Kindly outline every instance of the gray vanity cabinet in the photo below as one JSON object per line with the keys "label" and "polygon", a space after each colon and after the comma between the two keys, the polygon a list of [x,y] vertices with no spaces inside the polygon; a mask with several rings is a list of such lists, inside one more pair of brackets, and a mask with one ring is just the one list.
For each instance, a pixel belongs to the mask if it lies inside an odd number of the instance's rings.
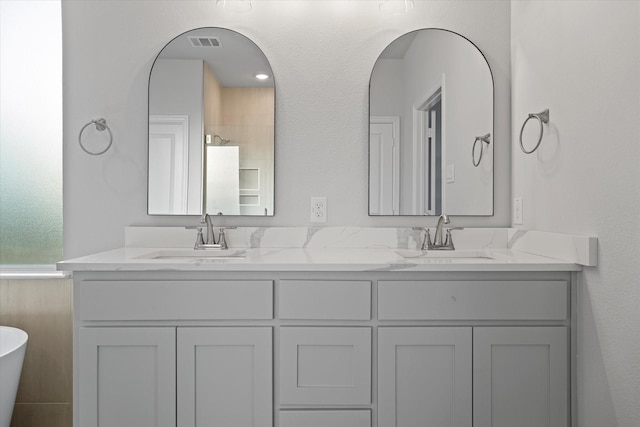
{"label": "gray vanity cabinet", "polygon": [[80,363],[79,370],[80,426],[97,426],[174,427],[183,427],[201,425],[251,427],[272,427],[272,329],[264,327],[241,327],[237,328],[215,327],[151,327],[147,328],[131,327],[99,328],[81,328],[79,335]]}
{"label": "gray vanity cabinet", "polygon": [[419,426],[419,420],[430,419],[438,426],[463,427],[567,427],[569,423],[569,330],[566,325],[569,319],[569,289],[566,280],[507,280],[420,281],[378,281],[378,315],[383,324],[378,329],[378,427],[400,427]]}
{"label": "gray vanity cabinet", "polygon": [[198,425],[248,427],[271,427],[273,423],[273,325],[264,323],[273,319],[273,280],[174,280],[124,277],[116,278],[99,274],[86,281],[78,273],[74,279],[75,381],[75,426],[90,427],[194,427]]}
{"label": "gray vanity cabinet", "polygon": [[389,427],[571,427],[571,387],[572,285],[576,277],[567,272],[431,272],[361,271],[351,272],[289,271],[284,272],[112,271],[74,273],[74,427],[192,427],[204,425],[215,427]]}
{"label": "gray vanity cabinet", "polygon": [[414,426],[418,420],[428,420],[438,426],[465,427],[566,427],[568,422],[568,388],[567,329],[563,327],[422,327],[401,328],[385,327],[378,330],[378,425],[388,427]]}

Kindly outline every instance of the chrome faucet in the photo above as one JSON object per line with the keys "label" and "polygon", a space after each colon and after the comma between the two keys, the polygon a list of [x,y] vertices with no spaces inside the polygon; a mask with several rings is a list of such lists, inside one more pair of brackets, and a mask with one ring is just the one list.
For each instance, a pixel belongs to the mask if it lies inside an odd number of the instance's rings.
{"label": "chrome faucet", "polygon": [[446,214],[442,214],[439,218],[437,224],[433,241],[431,241],[430,232],[429,228],[413,228],[416,229],[425,229],[425,235],[421,249],[422,250],[454,250],[455,248],[453,243],[451,231],[461,229],[463,228],[452,228],[444,230],[445,236],[443,240],[443,225],[450,223],[448,216]]}
{"label": "chrome faucet", "polygon": [[212,221],[209,214],[206,213],[202,216],[201,220],[201,224],[202,224],[206,225],[206,229],[207,231],[206,235],[207,237],[205,242],[203,243],[207,245],[212,244],[216,244],[214,234]]}
{"label": "chrome faucet", "polygon": [[[443,224],[449,224],[450,222],[448,217],[446,214],[442,214],[439,218],[437,224],[433,241],[433,246],[444,246],[443,238],[442,237],[442,232]],[[447,237],[451,234],[448,232]]]}
{"label": "chrome faucet", "polygon": [[[208,249],[228,249],[228,245],[226,239],[224,231],[225,227],[221,227],[219,228],[218,239],[216,242],[213,224],[209,214],[206,213],[202,215],[199,226],[193,227],[185,227],[188,228],[197,228],[197,233],[196,242],[193,248],[197,250]],[[206,227],[206,240],[203,231],[203,227]],[[237,227],[227,227],[225,229],[234,229]],[[218,215],[222,215],[222,213],[218,213]]]}

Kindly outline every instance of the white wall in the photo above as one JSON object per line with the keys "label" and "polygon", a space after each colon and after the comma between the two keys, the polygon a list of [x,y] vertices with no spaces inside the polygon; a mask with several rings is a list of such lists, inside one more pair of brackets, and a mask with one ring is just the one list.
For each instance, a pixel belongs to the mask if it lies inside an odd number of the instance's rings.
{"label": "white wall", "polygon": [[[399,17],[379,14],[376,1],[254,1],[252,12],[237,15],[217,8],[214,1],[63,1],[64,63],[64,190],[65,257],[73,257],[123,246],[123,228],[128,225],[183,225],[196,223],[196,217],[150,217],[146,215],[147,137],[147,87],[149,70],[156,55],[170,39],[189,29],[204,26],[220,26],[238,31],[255,41],[271,62],[276,82],[276,185],[275,216],[271,218],[223,218],[228,225],[277,226],[307,226],[311,196],[328,196],[328,226],[394,226],[435,225],[435,218],[368,217],[368,93],[370,73],[378,56],[389,43],[406,32],[427,27],[447,28],[470,38],[485,53],[494,72],[496,101],[495,112],[496,175],[495,216],[482,218],[464,217],[452,219],[455,226],[509,226],[510,169],[509,64],[510,4],[502,0],[465,2],[418,1],[411,13]],[[77,145],[77,132],[88,120],[104,116],[114,134],[113,148],[103,156],[87,156]]]}
{"label": "white wall", "polygon": [[[524,228],[559,232],[596,234],[599,239],[599,267],[585,269],[579,288],[578,339],[578,426],[583,427],[636,427],[640,422],[640,209],[640,1],[591,1],[587,2],[513,1],[512,8],[513,195],[524,198]],[[537,153],[526,155],[521,151],[517,139],[526,114],[550,108],[551,125]]]}

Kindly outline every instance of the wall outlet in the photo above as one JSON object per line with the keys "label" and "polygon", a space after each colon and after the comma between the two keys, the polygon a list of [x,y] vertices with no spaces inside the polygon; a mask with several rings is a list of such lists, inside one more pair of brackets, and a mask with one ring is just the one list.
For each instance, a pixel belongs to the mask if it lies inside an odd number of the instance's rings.
{"label": "wall outlet", "polygon": [[327,219],[327,197],[311,197],[310,221],[313,223],[325,223]]}
{"label": "wall outlet", "polygon": [[513,199],[513,223],[516,225],[522,225],[523,223],[523,204],[521,196]]}

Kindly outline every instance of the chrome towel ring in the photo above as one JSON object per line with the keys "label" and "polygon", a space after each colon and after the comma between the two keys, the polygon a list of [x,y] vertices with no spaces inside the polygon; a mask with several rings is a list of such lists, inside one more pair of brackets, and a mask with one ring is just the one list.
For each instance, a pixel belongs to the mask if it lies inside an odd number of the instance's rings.
{"label": "chrome towel ring", "polygon": [[[482,159],[484,148],[484,144],[482,143],[490,144],[491,140],[490,139],[491,136],[489,132],[485,135],[476,137],[472,147],[472,160],[474,167],[478,167]],[[476,163],[475,151],[476,153],[476,146],[478,142],[481,142],[480,147],[480,154]]]}
{"label": "chrome towel ring", "polygon": [[[539,113],[533,113],[529,114],[527,118],[524,122],[521,129],[519,138],[520,146],[522,150],[525,154],[531,154],[537,150],[541,142],[543,137],[544,129],[543,124],[549,123],[549,109],[545,109],[545,110]],[[528,121],[533,118],[536,118],[539,122],[540,128],[538,141],[533,149],[529,151],[526,150],[523,143],[523,132],[526,125]]]}
{"label": "chrome towel ring", "polygon": [[[92,120],[88,123],[83,126],[79,134],[79,144],[83,151],[91,155],[100,155],[108,151],[112,144],[113,140],[113,135],[104,118],[100,118]],[[109,141],[107,146],[104,150],[97,152],[93,152],[88,150],[83,144],[82,137],[83,139],[83,133],[89,125],[94,124],[97,130],[101,132],[107,129],[109,136]]]}

